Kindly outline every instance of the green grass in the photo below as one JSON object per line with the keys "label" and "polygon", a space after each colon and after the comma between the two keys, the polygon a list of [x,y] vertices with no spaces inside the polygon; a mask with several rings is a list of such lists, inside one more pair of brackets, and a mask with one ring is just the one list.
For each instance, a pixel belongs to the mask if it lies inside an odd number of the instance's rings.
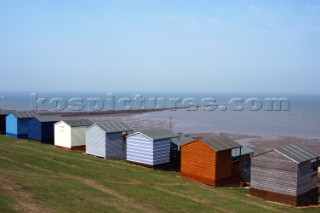
{"label": "green grass", "polygon": [[5,190],[3,190],[0,186],[0,212],[8,212],[12,213],[17,212],[14,208],[14,207],[16,204],[15,200],[11,197],[6,194]]}
{"label": "green grass", "polygon": [[123,161],[111,161],[88,156],[80,152],[63,150],[52,146],[29,141],[10,138],[0,135],[0,180],[10,180],[11,188],[0,182],[0,212],[12,212],[21,211],[30,212],[35,208],[40,211],[44,209],[54,212],[173,212],[291,212],[319,212],[320,208],[297,208],[277,204],[254,198],[248,197],[248,189],[238,188],[215,188],[189,181],[181,178],[179,173],[148,169],[130,164]]}

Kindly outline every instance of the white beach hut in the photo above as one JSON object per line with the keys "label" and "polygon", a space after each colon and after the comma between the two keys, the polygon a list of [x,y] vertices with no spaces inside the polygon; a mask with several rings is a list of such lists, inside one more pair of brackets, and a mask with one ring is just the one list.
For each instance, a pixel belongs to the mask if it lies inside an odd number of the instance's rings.
{"label": "white beach hut", "polygon": [[62,120],[54,124],[54,145],[58,147],[74,150],[86,151],[85,150],[86,143],[85,138],[85,132],[87,128],[93,124],[91,121],[83,119],[79,120]]}

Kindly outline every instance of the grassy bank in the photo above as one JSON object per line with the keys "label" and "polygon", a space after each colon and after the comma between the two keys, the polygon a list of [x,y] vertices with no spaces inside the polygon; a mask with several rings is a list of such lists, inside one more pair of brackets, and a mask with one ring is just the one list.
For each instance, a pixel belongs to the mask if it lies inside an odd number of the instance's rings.
{"label": "grassy bank", "polygon": [[249,197],[247,189],[233,188],[214,188],[180,178],[179,173],[147,169],[120,161],[111,161],[88,156],[80,152],[63,150],[52,146],[29,141],[8,138],[0,135],[0,212],[98,212],[222,212],[319,212],[320,208],[305,208],[301,209],[280,205]]}

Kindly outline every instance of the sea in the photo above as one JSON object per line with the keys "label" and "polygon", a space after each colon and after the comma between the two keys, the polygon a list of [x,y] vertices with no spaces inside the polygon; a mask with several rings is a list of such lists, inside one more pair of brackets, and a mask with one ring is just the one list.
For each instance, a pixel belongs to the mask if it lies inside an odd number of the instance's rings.
{"label": "sea", "polygon": [[159,120],[167,122],[176,132],[189,133],[212,132],[221,132],[233,134],[257,135],[265,137],[272,137],[291,136],[312,139],[320,139],[320,94],[255,94],[219,93],[194,93],[182,92],[178,93],[152,92],[110,92],[105,92],[0,92],[0,109],[19,110],[58,111],[86,111],[90,112],[99,111],[142,109],[168,108],[168,110],[141,113],[132,115],[138,119]]}

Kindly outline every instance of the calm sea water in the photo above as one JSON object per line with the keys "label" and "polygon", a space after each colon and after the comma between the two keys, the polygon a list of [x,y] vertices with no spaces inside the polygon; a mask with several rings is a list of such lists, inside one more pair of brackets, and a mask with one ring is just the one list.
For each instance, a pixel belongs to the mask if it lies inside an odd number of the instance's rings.
{"label": "calm sea water", "polygon": [[[297,137],[320,139],[320,95],[296,95],[274,94],[265,94],[261,95],[253,94],[234,94],[196,93],[113,93],[115,97],[115,102],[122,98],[132,99],[135,95],[140,94],[147,99],[143,105],[146,108],[154,108],[155,106],[153,98],[159,99],[160,107],[172,107],[172,101],[168,101],[169,98],[182,98],[180,99],[193,98],[199,102],[203,98],[215,98],[216,109],[212,111],[205,111],[201,109],[194,111],[186,109],[170,110],[140,114],[134,116],[140,119],[153,119],[167,121],[169,125],[170,117],[175,131],[181,131],[185,133],[206,132],[220,132],[240,134],[260,135],[269,137],[288,136],[299,136]],[[50,109],[49,99],[58,98],[62,99],[66,102],[66,106],[71,105],[68,101],[72,98],[83,98],[84,110],[94,110],[94,106],[92,102],[87,99],[92,98],[100,98],[104,103],[104,110],[111,110],[111,95],[106,93],[90,93],[78,92],[69,93],[43,92],[37,94],[37,98],[47,98],[47,101],[38,108],[43,109]],[[0,108],[7,109],[30,109],[30,104],[35,104],[35,97],[26,92],[0,93]],[[240,111],[234,111],[237,104],[229,105],[229,100],[233,98],[242,98],[246,100],[253,97],[260,101],[263,105],[262,109],[255,111],[250,111],[250,107]],[[265,98],[278,98],[285,97],[290,101],[290,110],[286,111],[266,110],[266,105]],[[123,101],[114,108],[119,110],[124,109]],[[245,107],[251,106],[250,104],[240,103]],[[137,107],[132,101],[131,108]],[[161,98],[165,98],[165,103],[161,103]],[[181,102],[178,106],[182,106]]]}

